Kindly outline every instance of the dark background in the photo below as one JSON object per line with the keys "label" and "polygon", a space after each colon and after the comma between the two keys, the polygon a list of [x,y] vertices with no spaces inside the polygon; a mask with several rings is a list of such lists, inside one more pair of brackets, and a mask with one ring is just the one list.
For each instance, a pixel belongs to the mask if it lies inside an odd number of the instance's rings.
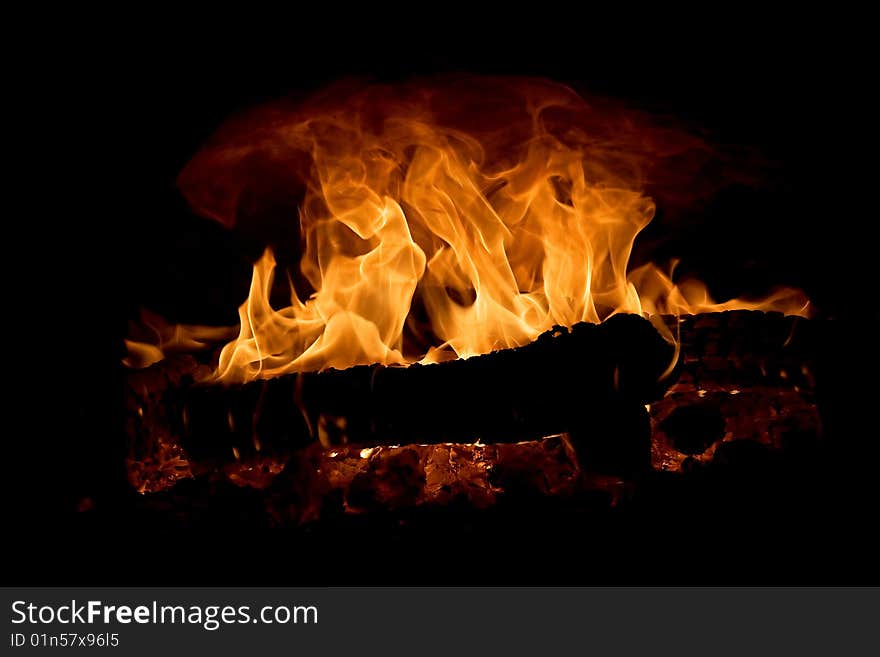
{"label": "dark background", "polygon": [[[428,6],[425,17],[391,23],[383,15],[280,20],[216,31],[204,24],[184,29],[172,15],[139,31],[66,30],[43,36],[49,61],[31,78],[37,186],[21,222],[37,234],[25,244],[15,243],[15,293],[25,289],[24,304],[14,304],[14,381],[25,399],[11,408],[10,513],[13,583],[141,584],[206,583],[652,583],[863,583],[877,581],[876,544],[867,535],[876,498],[874,446],[878,431],[868,414],[874,398],[877,310],[872,300],[874,193],[870,163],[874,128],[865,73],[868,51],[857,17],[771,16],[742,9],[737,16],[636,17],[569,16],[559,10],[515,20],[508,14],[435,17]],[[723,296],[784,284],[802,287],[836,328],[827,359],[832,399],[827,449],[819,462],[760,487],[724,493],[720,507],[678,497],[632,518],[575,519],[543,510],[495,519],[448,517],[430,520],[403,538],[388,525],[337,527],[318,537],[290,533],[250,536],[248,523],[179,532],[160,532],[138,509],[138,499],[124,484],[120,361],[127,322],[142,304],[177,321],[235,323],[235,307],[246,294],[250,263],[261,248],[191,214],[175,189],[174,178],[195,150],[228,116],[262,101],[309,91],[345,76],[387,80],[444,72],[541,75],[596,93],[615,96],[645,110],[672,114],[721,143],[754,146],[776,165],[765,185],[721,197],[699,218],[677,218],[672,240],[661,214],[644,241],[662,241],[661,258],[677,255]],[[486,559],[480,568],[453,565],[455,559]],[[348,568],[345,560],[374,563],[371,568]]]}

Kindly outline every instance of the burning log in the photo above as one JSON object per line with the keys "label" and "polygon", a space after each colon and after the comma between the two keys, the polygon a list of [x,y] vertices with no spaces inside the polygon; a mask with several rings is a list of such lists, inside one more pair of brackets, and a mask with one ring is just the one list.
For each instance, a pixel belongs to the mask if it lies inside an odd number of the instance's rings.
{"label": "burning log", "polygon": [[234,386],[194,385],[195,361],[160,364],[136,376],[130,387],[130,431],[143,437],[142,443],[155,446],[156,436],[174,436],[191,461],[205,463],[250,458],[258,454],[289,454],[319,438],[325,446],[347,442],[366,445],[519,442],[565,432],[598,463],[624,462],[621,468],[630,472],[647,466],[650,438],[644,403],[662,394],[661,378],[672,362],[673,349],[646,320],[634,315],[618,315],[600,325],[584,324],[547,333],[531,344],[468,359],[404,368],[379,365],[284,376]]}
{"label": "burning log", "polygon": [[546,335],[528,346],[460,361],[405,368],[374,366],[282,377],[235,386],[195,385],[207,369],[189,357],[169,359],[129,377],[129,434],[132,438],[131,481],[141,490],[165,489],[177,479],[215,471],[239,485],[266,487],[296,452],[320,439],[326,447],[347,441],[360,446],[462,443],[500,443],[531,440],[563,431],[576,449],[583,471],[630,477],[651,468],[678,471],[686,460],[709,463],[719,443],[746,438],[779,448],[817,435],[820,423],[813,396],[817,324],[794,318],[758,312],[729,312],[666,320],[682,344],[678,364],[669,379],[676,382],[665,392],[657,380],[669,365],[670,349],[646,320],[633,316],[616,316],[601,325],[580,325]]}
{"label": "burning log", "polygon": [[[603,477],[628,484],[650,468],[681,470],[686,460],[732,462],[749,447],[716,447],[742,437],[767,446],[816,431],[819,424],[812,398],[812,368],[799,343],[804,325],[778,314],[714,311],[751,308],[805,315],[809,303],[799,290],[783,290],[764,300],[715,303],[699,281],[676,282],[655,263],[629,267],[634,241],[658,209],[645,190],[645,181],[668,199],[704,198],[716,182],[703,179],[705,143],[602,102],[586,102],[570,89],[540,80],[504,79],[330,89],[299,106],[279,105],[232,122],[203,147],[179,176],[180,188],[194,212],[241,229],[272,245],[255,264],[247,301],[239,307],[240,325],[209,369],[190,357],[170,359],[129,379],[130,477],[139,490],[166,490],[180,478],[250,487],[294,511],[277,515],[300,519],[328,506],[350,513],[466,499],[475,507],[491,503],[499,489],[551,491]],[[148,327],[145,344],[130,339],[131,364],[152,362],[180,344],[192,349],[217,330],[182,325],[167,332]],[[639,313],[651,314],[705,312],[714,314],[665,320],[682,351],[675,365],[675,349]],[[289,300],[280,308],[276,271],[288,273]],[[449,356],[469,357],[426,366],[411,363]]]}
{"label": "burning log", "polygon": [[680,322],[669,322],[670,328],[679,332],[682,352],[677,380],[660,400],[650,405],[653,442],[652,457],[654,469],[677,471],[696,464],[713,462],[729,450],[725,447],[736,441],[749,441],[777,450],[789,450],[814,443],[820,434],[821,423],[816,402],[814,375],[818,353],[818,324],[797,317],[745,312],[729,312],[681,318]]}

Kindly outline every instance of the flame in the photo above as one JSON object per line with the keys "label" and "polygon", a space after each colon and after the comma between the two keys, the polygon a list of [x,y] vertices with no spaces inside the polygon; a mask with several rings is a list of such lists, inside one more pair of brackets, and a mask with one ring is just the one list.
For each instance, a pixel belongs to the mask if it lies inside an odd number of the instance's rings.
{"label": "flame", "polygon": [[805,295],[786,289],[756,303],[737,300],[716,304],[702,284],[692,281],[679,285],[653,264],[627,272],[635,237],[654,218],[655,204],[645,188],[667,189],[672,200],[677,186],[699,195],[700,182],[666,165],[686,152],[707,156],[705,144],[688,134],[649,124],[632,112],[588,102],[566,87],[541,80],[479,78],[388,87],[336,88],[294,108],[276,105],[232,122],[200,151],[181,174],[179,185],[195,210],[229,225],[239,222],[248,195],[298,194],[298,216],[301,256],[291,275],[289,304],[278,309],[269,303],[277,265],[271,249],[255,264],[249,296],[240,309],[240,334],[222,349],[215,377],[223,382],[239,382],[289,373],[374,363],[401,364],[462,358],[528,343],[555,325],[602,321],[614,313],[675,314],[749,308],[807,314]]}
{"label": "flame", "polygon": [[231,327],[216,327],[180,324],[169,324],[160,316],[142,309],[138,323],[132,323],[130,337],[125,340],[127,355],[123,362],[127,366],[133,368],[144,368],[165,358],[168,354],[178,352],[190,352],[206,349],[221,340],[227,340],[235,335],[235,329]]}

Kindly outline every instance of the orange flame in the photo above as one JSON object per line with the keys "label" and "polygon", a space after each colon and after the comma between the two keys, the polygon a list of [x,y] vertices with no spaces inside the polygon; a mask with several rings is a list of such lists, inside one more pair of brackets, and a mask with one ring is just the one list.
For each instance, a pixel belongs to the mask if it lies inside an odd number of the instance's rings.
{"label": "orange flame", "polygon": [[698,184],[665,165],[687,151],[707,151],[703,142],[682,133],[647,124],[632,112],[590,104],[566,87],[541,80],[478,79],[331,91],[291,110],[276,105],[230,124],[190,162],[178,181],[194,209],[230,226],[238,220],[243,197],[280,187],[299,191],[300,263],[294,274],[311,292],[301,299],[291,281],[289,306],[274,309],[269,302],[276,262],[269,249],[256,264],[248,300],[240,308],[240,334],[222,350],[216,375],[220,381],[238,382],[288,373],[373,363],[402,364],[471,356],[527,343],[554,326],[601,321],[615,313],[686,313],[748,308],[806,314],[807,302],[802,293],[788,289],[760,302],[730,301],[717,305],[699,282],[678,286],[653,264],[626,273],[634,240],[654,216],[655,204],[645,187],[662,189],[667,180],[701,194]]}
{"label": "orange flame", "polygon": [[133,368],[144,368],[162,360],[170,353],[199,351],[207,348],[221,340],[227,340],[235,335],[235,329],[231,327],[216,327],[180,324],[169,324],[160,316],[142,309],[138,323],[132,325],[129,339],[125,340],[127,355],[123,362],[127,366]]}

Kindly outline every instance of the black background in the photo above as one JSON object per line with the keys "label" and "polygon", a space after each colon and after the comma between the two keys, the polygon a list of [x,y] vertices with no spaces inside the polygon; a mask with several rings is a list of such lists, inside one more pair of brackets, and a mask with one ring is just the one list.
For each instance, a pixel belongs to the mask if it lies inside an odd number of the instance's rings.
{"label": "black background", "polygon": [[[41,63],[19,98],[36,125],[26,167],[37,184],[14,223],[35,234],[10,241],[14,271],[12,328],[13,384],[25,394],[8,412],[10,441],[24,453],[7,458],[12,493],[8,498],[17,583],[407,583],[759,582],[876,582],[876,555],[866,534],[875,498],[873,449],[878,426],[864,417],[873,404],[876,307],[873,302],[873,121],[866,70],[870,48],[855,16],[775,16],[740,8],[736,15],[610,16],[543,7],[517,18],[512,7],[483,15],[449,6],[389,19],[390,8],[353,15],[269,17],[220,30],[204,21],[185,26],[172,14],[149,24],[131,19],[113,29],[59,25],[30,45]],[[636,520],[603,519],[593,528],[566,526],[572,519],[523,517],[521,526],[479,530],[479,519],[443,520],[402,542],[378,526],[300,545],[301,535],[247,537],[238,529],[158,534],[133,511],[136,502],[124,483],[121,425],[121,342],[128,321],[142,304],[178,321],[235,322],[235,306],[246,293],[250,263],[262,245],[247,243],[189,212],[174,186],[175,177],[201,142],[228,116],[259,102],[352,76],[391,81],[442,72],[539,75],[626,100],[638,108],[674,114],[719,142],[754,146],[777,165],[767,185],[720,199],[701,220],[679,223],[671,241],[660,216],[648,236],[664,237],[661,257],[678,255],[724,296],[778,283],[801,286],[842,336],[831,359],[838,394],[825,461],[797,474],[797,484],[774,483],[769,503],[752,490],[742,501],[729,494],[722,511],[679,499]],[[382,567],[353,569],[337,565],[366,547],[343,543],[366,537],[373,543],[366,552]],[[447,555],[495,560],[489,569],[453,568]]]}

